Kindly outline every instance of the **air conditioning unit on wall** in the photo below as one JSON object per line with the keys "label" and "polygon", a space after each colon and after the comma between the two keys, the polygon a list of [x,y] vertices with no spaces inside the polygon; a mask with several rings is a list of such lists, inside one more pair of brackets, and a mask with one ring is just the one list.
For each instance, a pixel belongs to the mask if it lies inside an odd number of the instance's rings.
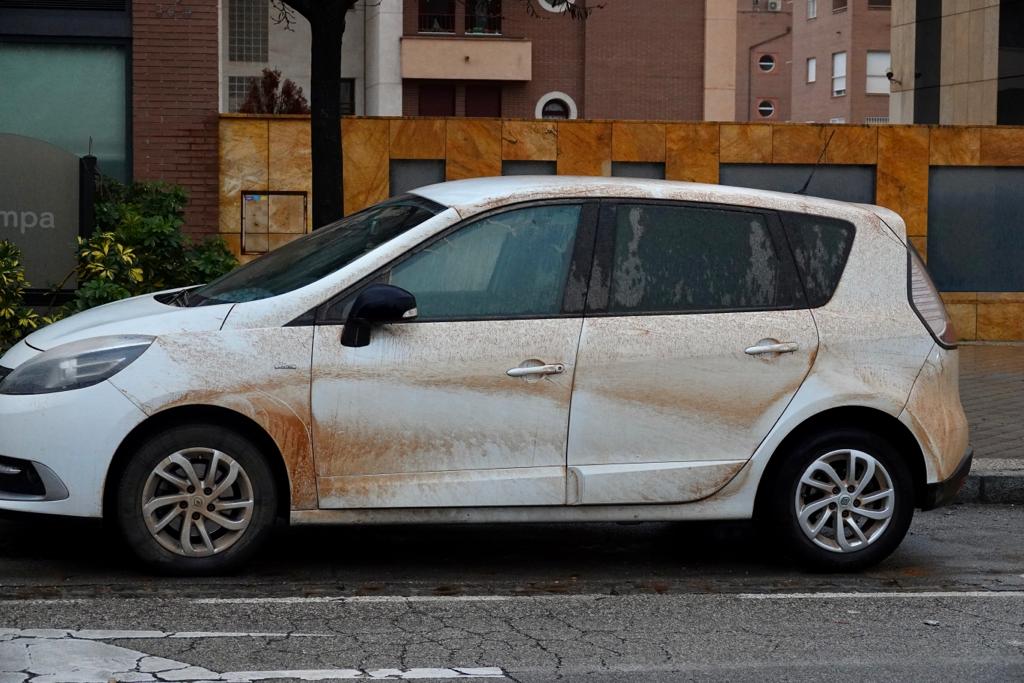
{"label": "air conditioning unit on wall", "polygon": [[772,11],[777,12],[782,10],[782,0],[767,0],[766,5],[768,11]]}

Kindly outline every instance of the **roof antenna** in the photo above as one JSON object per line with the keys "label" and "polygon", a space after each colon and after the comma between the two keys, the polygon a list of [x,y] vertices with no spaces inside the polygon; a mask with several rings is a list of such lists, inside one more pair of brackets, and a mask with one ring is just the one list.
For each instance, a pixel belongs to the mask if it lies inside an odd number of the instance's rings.
{"label": "roof antenna", "polygon": [[802,195],[806,193],[816,171],[820,165],[826,153],[828,147],[837,129],[833,129],[828,138],[815,164],[802,187],[794,194]]}

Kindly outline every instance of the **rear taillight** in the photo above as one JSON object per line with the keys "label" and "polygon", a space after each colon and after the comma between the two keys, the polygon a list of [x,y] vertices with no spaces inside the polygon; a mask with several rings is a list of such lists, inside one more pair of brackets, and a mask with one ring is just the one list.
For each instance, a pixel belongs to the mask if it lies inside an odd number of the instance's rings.
{"label": "rear taillight", "polygon": [[919,255],[913,247],[908,245],[909,295],[911,306],[939,344],[946,348],[955,348],[957,340],[955,330],[940,295]]}

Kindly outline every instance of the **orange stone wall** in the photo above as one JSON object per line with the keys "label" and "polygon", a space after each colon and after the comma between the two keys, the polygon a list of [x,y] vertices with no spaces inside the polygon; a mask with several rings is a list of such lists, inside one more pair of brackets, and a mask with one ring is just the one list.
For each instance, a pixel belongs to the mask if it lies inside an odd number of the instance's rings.
{"label": "orange stone wall", "polygon": [[[610,175],[612,162],[664,162],[666,179],[717,183],[720,163],[814,164],[834,130],[823,164],[873,165],[876,169],[876,203],[897,211],[906,221],[909,238],[923,255],[927,253],[929,167],[934,166],[1024,166],[1024,128],[1004,127],[873,126],[849,125],[592,121],[396,118],[345,118],[342,123],[345,209],[350,213],[389,197],[390,159],[445,159],[447,180],[499,175],[504,160],[555,161],[559,175]],[[221,115],[219,149],[219,230],[236,254],[240,252],[241,192],[311,191],[309,125],[307,117]],[[1024,292],[947,292],[942,294],[962,340],[1024,340]],[[295,234],[270,235],[274,246],[295,238]]]}

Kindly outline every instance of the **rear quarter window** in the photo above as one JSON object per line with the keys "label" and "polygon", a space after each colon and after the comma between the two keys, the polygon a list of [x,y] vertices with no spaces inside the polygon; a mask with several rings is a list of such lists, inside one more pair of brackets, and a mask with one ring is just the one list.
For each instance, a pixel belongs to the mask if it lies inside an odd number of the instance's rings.
{"label": "rear quarter window", "polygon": [[854,238],[855,229],[852,223],[837,219],[806,214],[786,214],[781,215],[791,245],[797,270],[803,284],[808,306],[812,308],[823,306],[831,299],[843,273]]}

